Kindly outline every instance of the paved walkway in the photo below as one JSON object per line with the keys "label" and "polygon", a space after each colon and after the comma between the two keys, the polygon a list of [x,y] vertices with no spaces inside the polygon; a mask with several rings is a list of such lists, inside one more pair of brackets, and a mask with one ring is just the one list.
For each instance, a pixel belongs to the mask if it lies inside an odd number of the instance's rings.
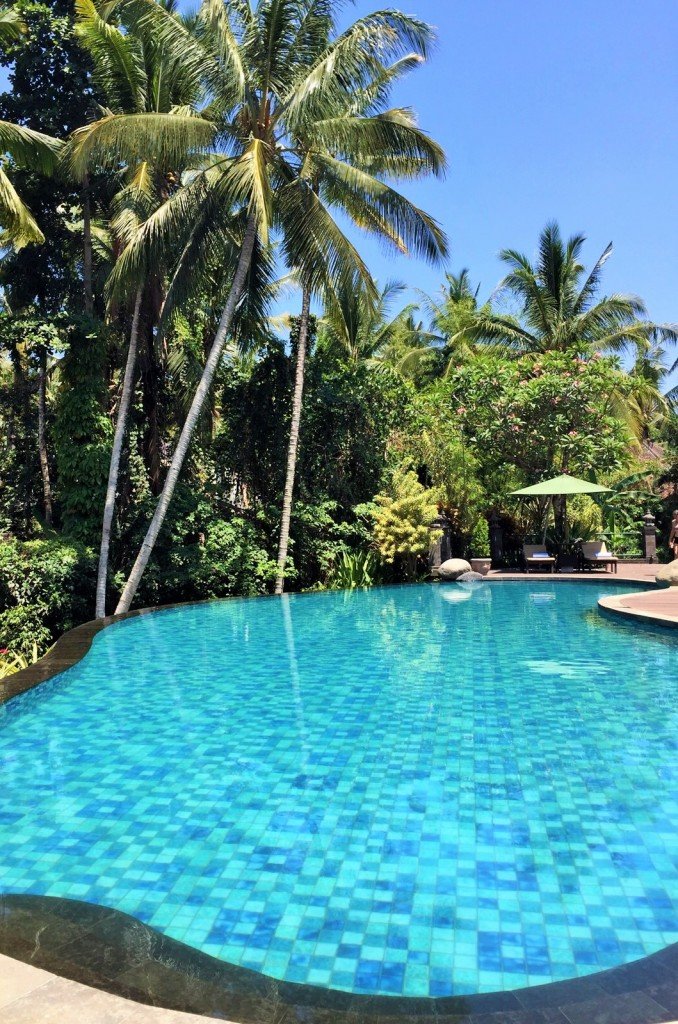
{"label": "paved walkway", "polygon": [[531,572],[527,575],[524,571],[492,570],[488,573],[488,579],[504,578],[509,579],[546,579],[563,578],[582,581],[593,579],[622,581],[626,580],[638,582],[654,582],[659,568],[657,564],[640,563],[620,566],[616,575],[606,569],[598,569],[588,572],[575,572],[539,573]]}
{"label": "paved walkway", "polygon": [[0,954],[0,1024],[194,1024],[205,1021],[205,1017],[142,1005],[54,975],[50,973]]}

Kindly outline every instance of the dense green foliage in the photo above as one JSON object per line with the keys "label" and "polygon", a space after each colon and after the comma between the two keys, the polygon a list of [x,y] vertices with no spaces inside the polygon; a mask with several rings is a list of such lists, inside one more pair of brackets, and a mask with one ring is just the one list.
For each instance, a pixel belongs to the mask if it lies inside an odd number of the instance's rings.
{"label": "dense green foliage", "polygon": [[[582,235],[564,241],[554,223],[544,229],[534,261],[509,248],[501,255],[509,270],[499,294],[483,302],[467,271],[446,274],[436,298],[403,305],[401,283],[377,284],[331,212],[335,209],[396,247],[435,260],[446,247],[437,223],[388,184],[442,171],[445,157],[404,108],[388,109],[389,85],[428,56],[430,28],[396,13],[375,15],[337,39],[331,0],[279,0],[289,28],[273,39],[269,0],[260,0],[248,22],[241,5],[225,0],[222,7],[238,30],[230,43],[219,3],[204,4],[196,22],[153,0],[78,5],[78,24],[66,0],[17,0],[26,31],[0,40],[12,89],[0,98],[0,118],[53,137],[27,165],[25,149],[6,144],[10,179],[46,238],[41,246],[17,237],[5,217],[0,324],[0,646],[29,659],[72,625],[92,617],[103,509],[135,308],[138,356],[131,368],[128,421],[123,425],[107,573],[102,572],[110,608],[120,595],[168,477],[193,397],[214,349],[252,216],[257,230],[245,280],[196,419],[136,600],[139,605],[268,593],[274,584],[299,349],[301,294],[291,291],[287,318],[268,319],[281,275],[314,292],[310,318],[285,580],[293,589],[363,586],[425,573],[437,515],[450,522],[452,555],[488,556],[488,518],[498,515],[509,551],[541,527],[542,510],[508,497],[511,490],[565,471],[612,486],[603,500],[575,499],[568,505],[572,536],[606,536],[619,553],[638,553],[644,511],[656,513],[662,537],[678,497],[678,424],[671,396],[663,393],[675,327],[650,323],[640,299],[600,293],[607,248],[590,273],[581,262]],[[57,175],[48,177],[56,141],[67,143]],[[555,549],[565,542],[558,515],[547,536]],[[265,75],[264,51],[276,66],[275,82]],[[277,130],[290,146],[269,146]]]}
{"label": "dense green foliage", "polygon": [[0,609],[0,633],[6,645],[11,639],[12,651],[30,655],[34,642],[42,652],[51,644],[53,638],[90,617],[96,567],[93,552],[74,541],[68,541],[60,536],[25,541],[9,538],[0,542]]}

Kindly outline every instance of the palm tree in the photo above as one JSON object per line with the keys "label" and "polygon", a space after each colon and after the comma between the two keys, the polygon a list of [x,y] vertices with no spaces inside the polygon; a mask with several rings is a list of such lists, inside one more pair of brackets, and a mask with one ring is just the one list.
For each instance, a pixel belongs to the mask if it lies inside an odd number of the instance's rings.
{"label": "palm tree", "polygon": [[[0,154],[9,155],[16,166],[50,174],[55,170],[61,143],[48,135],[5,121],[0,121]],[[29,210],[21,200],[4,169],[0,165],[0,223],[3,228],[0,243],[19,249],[28,244],[45,242],[44,236]],[[0,8],[0,46],[19,40],[26,31],[26,27],[19,14],[11,8]]]}
{"label": "palm tree", "polygon": [[488,338],[504,344],[520,352],[568,351],[585,356],[598,351],[621,351],[631,345],[647,345],[654,336],[671,341],[678,340],[678,328],[674,325],[656,325],[649,320],[642,300],[635,296],[619,294],[598,298],[602,269],[614,249],[610,242],[589,273],[579,259],[586,239],[582,234],[573,235],[564,243],[557,224],[551,221],[540,234],[538,257],[534,263],[526,256],[513,249],[502,250],[500,258],[510,270],[499,286],[516,297],[522,306],[519,318],[503,317],[489,311],[478,316],[478,327]]}
{"label": "palm tree", "polygon": [[[93,0],[76,0],[76,33],[92,58],[96,84],[109,105],[102,120],[75,134],[78,140],[96,130],[109,130],[120,117],[159,113],[182,117],[199,95],[199,82],[196,75],[169,61],[151,33],[139,28],[133,33],[125,23],[125,4],[105,3],[99,11]],[[134,387],[138,345],[143,307],[147,318],[157,317],[161,292],[158,270],[138,281],[132,315],[128,349],[112,447],[103,516],[96,593],[96,618],[105,616],[106,590],[111,536],[121,457]],[[157,154],[140,152],[136,163],[127,168],[127,182],[113,202],[112,228],[119,247],[123,246],[141,222],[166,199],[177,168],[157,161]],[[152,327],[149,323],[149,345],[153,346]],[[87,171],[79,168],[86,185]],[[85,215],[85,234],[88,230],[88,219]],[[66,159],[73,156],[69,148]]]}
{"label": "palm tree", "polygon": [[649,347],[638,346],[634,362],[629,375],[630,390],[626,394],[621,411],[621,415],[640,444],[649,442],[654,434],[662,428],[671,413],[671,393],[665,396],[662,392],[662,384],[671,372],[665,361],[666,351],[656,339]]}
{"label": "palm tree", "polygon": [[[381,141],[381,147],[367,154],[367,158],[354,147],[347,150],[351,167],[380,178],[386,173],[401,177],[411,178],[430,173],[442,173],[443,161],[432,166],[430,159],[430,141],[418,129],[409,111],[402,109],[385,109],[393,84],[422,61],[421,55],[414,53],[396,60],[389,65],[376,64],[376,72],[358,88],[348,90],[334,112],[335,132],[328,147],[326,139],[313,121],[301,126],[297,133],[298,150],[309,170],[314,167],[310,186],[318,192],[323,185],[332,187],[332,177],[326,166],[313,159],[319,154],[332,159],[334,148],[342,143],[335,133],[341,116],[348,125],[360,118],[388,118],[409,130],[406,146],[385,132]],[[307,281],[303,285],[302,306],[296,350],[295,379],[277,562],[276,594],[283,594],[303,396],[304,374],[312,293],[312,284]],[[401,252],[407,252],[406,240],[400,237],[394,224],[368,210],[372,218],[370,226],[374,232],[385,238]],[[327,5],[318,5],[312,16],[320,17],[316,57],[321,57],[328,46],[332,23]],[[375,295],[371,279],[351,288],[351,292],[369,298]],[[352,275],[342,274],[338,286],[344,290]],[[364,221],[364,210],[358,218]]]}
{"label": "palm tree", "polygon": [[481,326],[483,319],[492,314],[489,301],[480,307],[478,300],[480,286],[473,286],[468,268],[464,268],[457,274],[447,272],[438,296],[432,297],[422,293],[423,305],[430,319],[432,328],[443,344],[439,349],[442,372],[446,375],[456,366],[474,357],[481,347],[504,347],[485,335]]}
{"label": "palm tree", "polygon": [[394,302],[405,290],[404,283],[390,281],[375,296],[365,289],[338,288],[327,294],[321,325],[320,345],[348,362],[372,361],[388,363],[396,368],[414,352],[427,352],[427,342],[438,339],[425,331],[422,324],[413,318],[418,306],[411,302],[395,313],[391,312]]}
{"label": "palm tree", "polygon": [[[298,271],[307,288],[318,293],[339,277],[369,281],[367,268],[330,213],[332,207],[342,210],[362,226],[374,230],[379,226],[416,253],[435,261],[445,250],[444,236],[435,222],[382,180],[415,154],[420,166],[439,171],[445,160],[439,147],[416,129],[411,119],[387,112],[372,116],[346,115],[347,99],[358,88],[372,88],[383,66],[413,51],[425,57],[432,33],[424,23],[391,10],[363,17],[325,46],[333,5],[327,0],[262,0],[253,8],[236,0],[204,0],[194,35],[151,0],[135,0],[169,57],[199,69],[211,100],[200,116],[186,116],[186,125],[166,114],[146,114],[122,117],[81,134],[75,155],[80,164],[129,162],[144,150],[164,155],[206,148],[205,133],[214,144],[199,170],[149,218],[122,254],[112,276],[112,288],[122,288],[174,247],[182,248],[170,286],[187,281],[203,254],[227,243],[238,250],[230,292],[199,384],[178,441],[154,515],[118,604],[118,613],[129,608],[165,518],[186,454],[209,391],[254,259],[275,231],[285,263]],[[319,148],[310,155],[297,143],[312,127]],[[389,168],[389,152],[398,154]]]}

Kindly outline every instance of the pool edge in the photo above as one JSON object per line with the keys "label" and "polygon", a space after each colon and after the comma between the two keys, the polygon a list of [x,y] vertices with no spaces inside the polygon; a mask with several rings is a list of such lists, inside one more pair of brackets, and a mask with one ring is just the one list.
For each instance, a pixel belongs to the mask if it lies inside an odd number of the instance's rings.
{"label": "pool edge", "polygon": [[56,897],[5,894],[0,897],[0,952],[61,976],[144,1004],[247,1024],[277,1024],[303,1020],[304,1024],[351,1024],[381,1021],[385,1023],[450,1024],[503,1024],[541,1024],[545,1021],[630,1020],[632,1011],[634,1024],[658,1024],[678,1014],[678,942],[637,961],[585,976],[511,991],[431,998],[380,995],[370,996],[282,981],[214,958],[167,936],[122,911]]}

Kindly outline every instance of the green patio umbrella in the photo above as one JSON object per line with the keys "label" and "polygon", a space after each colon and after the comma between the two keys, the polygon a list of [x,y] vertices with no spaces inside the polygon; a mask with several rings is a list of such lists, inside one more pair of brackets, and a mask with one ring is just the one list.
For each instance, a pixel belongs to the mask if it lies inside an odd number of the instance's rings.
{"label": "green patio umbrella", "polygon": [[[522,497],[547,497],[551,499],[555,496],[565,496],[577,494],[590,494],[608,492],[612,489],[566,474],[562,474],[551,479],[511,492],[512,495]],[[569,535],[567,518],[565,514],[565,537],[566,541]],[[544,542],[545,542],[548,519],[547,517],[544,533]]]}

